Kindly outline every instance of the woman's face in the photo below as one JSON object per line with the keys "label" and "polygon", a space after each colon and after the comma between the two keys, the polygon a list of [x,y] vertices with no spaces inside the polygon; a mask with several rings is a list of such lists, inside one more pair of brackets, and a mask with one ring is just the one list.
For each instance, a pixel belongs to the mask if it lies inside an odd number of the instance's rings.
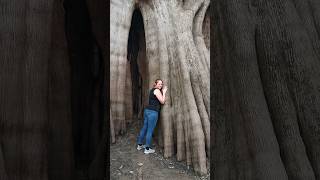
{"label": "woman's face", "polygon": [[155,88],[160,89],[162,89],[163,84],[164,83],[160,80],[156,83]]}

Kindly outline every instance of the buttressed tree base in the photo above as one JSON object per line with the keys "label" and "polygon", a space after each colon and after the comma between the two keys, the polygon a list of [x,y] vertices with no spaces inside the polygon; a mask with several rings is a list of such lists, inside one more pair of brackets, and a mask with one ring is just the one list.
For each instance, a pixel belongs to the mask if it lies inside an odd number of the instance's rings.
{"label": "buttressed tree base", "polygon": [[184,1],[174,0],[165,1],[161,0],[135,0],[112,0],[110,8],[110,112],[111,141],[115,142],[116,136],[126,131],[127,124],[135,120],[140,116],[148,94],[148,89],[152,86],[154,79],[161,78],[168,87],[167,100],[161,111],[160,118],[160,130],[156,135],[159,139],[158,143],[163,147],[165,158],[175,155],[177,159],[193,166],[196,172],[203,174],[207,174],[210,148],[210,132],[209,111],[210,97],[209,86],[210,81],[209,72],[210,63],[209,58],[210,20],[207,12],[210,4],[210,0],[188,0]]}

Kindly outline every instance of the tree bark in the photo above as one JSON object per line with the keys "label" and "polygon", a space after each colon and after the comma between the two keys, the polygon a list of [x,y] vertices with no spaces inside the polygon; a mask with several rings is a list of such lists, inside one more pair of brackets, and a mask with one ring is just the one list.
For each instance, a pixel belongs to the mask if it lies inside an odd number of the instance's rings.
{"label": "tree bark", "polygon": [[44,2],[28,1],[23,2],[13,1],[1,1],[1,35],[2,39],[0,42],[1,51],[0,88],[1,140],[0,139],[1,155],[1,163],[3,166],[5,178],[12,179],[49,179],[53,178],[66,179],[72,179],[72,143],[70,122],[71,124],[69,101],[64,98],[70,96],[69,89],[60,89],[61,86],[67,85],[69,77],[68,71],[60,71],[68,68],[67,52],[63,26],[64,19],[63,14],[63,7],[61,1],[48,1]]}
{"label": "tree bark", "polygon": [[126,130],[125,111],[125,91],[130,91],[127,89],[125,89],[126,82],[127,56],[127,47],[129,31],[131,20],[131,16],[133,12],[134,8],[134,1],[121,0],[119,1],[111,1],[110,4],[110,43],[110,106],[111,110],[110,115],[112,114],[112,118],[110,126],[115,128],[111,132],[111,137],[114,139],[116,135],[122,133]]}
{"label": "tree bark", "polygon": [[[89,99],[90,104],[83,109],[73,112],[73,115],[82,113],[91,115],[89,123],[85,131],[79,132],[91,142],[80,142],[86,145],[80,151],[84,149],[89,151],[81,157],[91,160],[84,171],[89,171],[89,177],[102,178],[105,169],[103,165],[105,153],[104,139],[102,138],[103,114],[106,108],[104,104],[103,88],[104,70],[104,63],[99,64],[100,57],[98,45],[92,40],[87,51],[82,53],[88,53],[86,57],[93,61],[80,74],[90,71],[91,87],[85,87],[80,85],[78,90],[71,92],[71,85],[78,83],[73,80],[80,77],[71,76],[74,69],[82,65],[74,57],[72,52],[69,60],[68,51],[79,53],[79,46],[87,46],[82,42],[75,47],[75,41],[67,42],[67,38],[77,36],[80,31],[89,27],[82,24],[78,30],[70,33],[70,24],[75,23],[68,15],[76,15],[70,11],[70,6],[77,10],[86,5],[79,2],[54,0],[44,2],[32,1],[10,1],[0,0],[1,9],[0,14],[1,26],[0,34],[1,38],[0,45],[1,50],[0,57],[0,151],[0,179],[30,179],[34,180],[59,179],[63,180],[78,179],[75,165],[79,165],[76,161],[79,157],[75,156],[77,149],[73,147],[78,139],[73,137],[73,125],[85,125],[77,119],[72,117],[72,104],[71,95],[75,95],[85,88],[93,89],[89,96],[83,97]],[[89,31],[82,40],[91,36],[90,31]],[[90,21],[88,13],[82,15]]]}
{"label": "tree bark", "polygon": [[215,141],[212,148],[213,164],[213,174],[215,179],[319,179],[319,143],[314,143],[319,141],[320,98],[319,85],[320,85],[319,36],[316,32],[319,28],[316,9],[320,8],[320,4],[313,1],[304,2],[292,1],[236,1],[215,1],[212,6],[214,14],[213,37],[213,49],[214,55],[212,65],[213,69],[212,73],[213,80],[212,103]]}
{"label": "tree bark", "polygon": [[[183,3],[179,1],[164,1],[154,0],[152,1],[140,1],[136,2],[137,8],[141,11],[144,23],[146,46],[146,56],[148,88],[152,86],[154,80],[158,78],[162,78],[169,88],[166,103],[162,108],[160,117],[161,129],[163,139],[164,157],[170,157],[176,153],[179,160],[186,160],[188,165],[193,165],[196,172],[203,174],[207,174],[207,159],[210,149],[209,95],[209,52],[206,46],[202,33],[202,25],[206,11],[209,5],[209,1],[187,1]],[[129,6],[123,3],[111,1],[111,20],[113,16],[124,17],[123,20],[116,22],[111,21],[111,59],[110,67],[111,69],[111,109],[114,116],[112,123],[124,121],[124,117],[120,116],[126,111],[123,108],[123,88],[115,83],[116,78],[118,83],[123,84],[125,74],[122,72],[126,69],[125,62],[127,42],[129,32],[130,22],[134,6],[134,1]],[[124,127],[118,129],[115,124],[116,131],[125,130]],[[119,26],[125,27],[122,30]],[[111,134],[112,139],[115,135]],[[119,7],[115,5],[119,3]],[[175,153],[175,146],[177,149]]]}

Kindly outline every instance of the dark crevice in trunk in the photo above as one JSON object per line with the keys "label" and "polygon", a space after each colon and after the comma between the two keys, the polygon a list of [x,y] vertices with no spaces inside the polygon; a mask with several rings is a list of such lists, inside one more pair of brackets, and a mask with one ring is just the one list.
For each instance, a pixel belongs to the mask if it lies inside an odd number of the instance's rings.
{"label": "dark crevice in trunk", "polygon": [[78,178],[88,178],[88,171],[97,151],[99,144],[102,140],[104,116],[104,107],[106,94],[104,76],[105,68],[101,49],[95,39],[92,31],[91,22],[86,1],[84,0],[77,1],[73,0],[64,0],[65,16],[65,28],[68,45],[71,68],[71,97],[65,97],[67,98],[71,98],[73,142],[75,165],[77,172],[81,174]]}
{"label": "dark crevice in trunk", "polygon": [[146,63],[145,36],[144,32],[143,18],[140,10],[137,9],[133,12],[131,25],[129,33],[128,42],[127,57],[130,64],[131,75],[132,83],[132,93],[133,113],[134,119],[142,117],[141,112],[143,109],[144,100],[143,97],[143,91],[145,91],[143,86],[146,81],[147,83],[146,70],[147,70]]}

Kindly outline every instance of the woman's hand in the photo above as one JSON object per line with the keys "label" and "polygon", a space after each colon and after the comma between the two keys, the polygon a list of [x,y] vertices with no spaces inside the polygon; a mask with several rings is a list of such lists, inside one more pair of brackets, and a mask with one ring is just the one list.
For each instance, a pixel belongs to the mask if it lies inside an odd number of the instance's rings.
{"label": "woman's hand", "polygon": [[165,86],[162,88],[162,92],[165,93],[166,93],[167,89],[167,86]]}

